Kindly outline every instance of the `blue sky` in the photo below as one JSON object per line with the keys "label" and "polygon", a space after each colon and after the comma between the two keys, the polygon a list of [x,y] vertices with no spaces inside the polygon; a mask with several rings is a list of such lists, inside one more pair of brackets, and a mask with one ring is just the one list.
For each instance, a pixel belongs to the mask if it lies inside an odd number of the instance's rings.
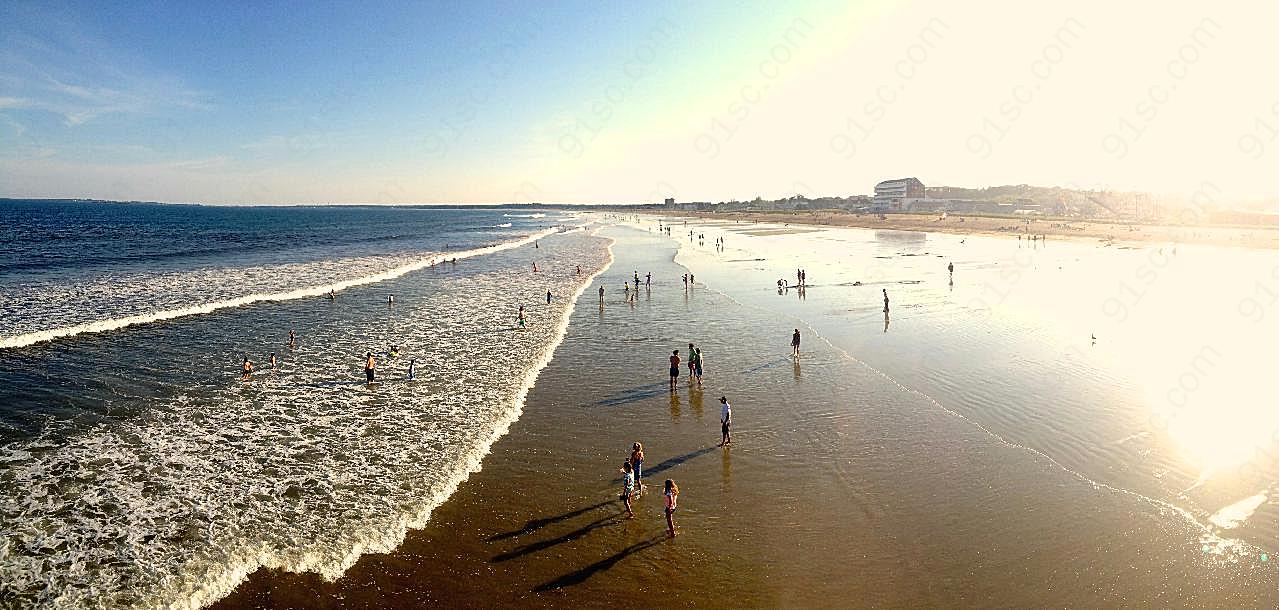
{"label": "blue sky", "polygon": [[[714,200],[795,194],[858,194],[888,176],[918,175],[930,184],[1069,184],[1186,193],[1207,180],[1235,186],[1239,197],[1272,196],[1256,162],[1271,136],[1248,115],[1279,125],[1279,90],[1254,77],[1271,45],[1253,5],[1224,3],[1211,8],[1212,34],[1200,41],[1187,76],[1172,83],[1161,71],[1206,18],[1202,10],[1163,8],[1157,21],[1142,7],[1120,10],[1102,1],[1045,9],[1009,2],[810,2],[587,3],[2,3],[0,17],[0,196],[77,197],[230,203],[597,201]],[[1029,71],[1037,57],[1062,37],[1062,27],[1072,29],[1050,77],[1040,82]],[[1147,124],[1150,89],[1180,86]],[[1012,92],[1032,92],[1033,101],[1013,101],[1016,118],[1005,112]]]}

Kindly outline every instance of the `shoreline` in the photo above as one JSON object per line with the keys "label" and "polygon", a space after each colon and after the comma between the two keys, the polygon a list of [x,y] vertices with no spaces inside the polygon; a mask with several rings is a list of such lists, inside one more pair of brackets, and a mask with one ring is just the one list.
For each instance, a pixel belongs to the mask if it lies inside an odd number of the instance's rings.
{"label": "shoreline", "polygon": [[1027,235],[1041,235],[1051,238],[1101,242],[1105,245],[1113,243],[1166,243],[1273,249],[1279,249],[1279,228],[1259,227],[1213,226],[1205,227],[1044,218],[1026,218],[949,214],[943,219],[937,214],[893,213],[882,220],[876,215],[829,211],[723,212],[672,211],[655,210],[641,213],[661,217],[694,218],[712,221],[761,223],[823,227],[837,227],[999,236],[1011,238]]}
{"label": "shoreline", "polygon": [[[945,607],[980,601],[1014,607],[1068,605],[1259,605],[1273,598],[1273,578],[1260,577],[1225,588],[1210,586],[1234,575],[1235,554],[1205,567],[1204,545],[1247,546],[1189,520],[1169,519],[1163,506],[1135,499],[1129,485],[1098,485],[1076,474],[1090,469],[1026,439],[999,436],[1000,426],[879,361],[888,355],[917,353],[916,332],[938,319],[907,305],[908,283],[893,293],[903,305],[890,331],[887,316],[835,314],[841,324],[822,324],[832,303],[850,298],[815,286],[811,296],[731,285],[746,273],[727,255],[630,227],[609,228],[611,265],[587,289],[607,287],[596,313],[593,295],[582,291],[564,338],[527,397],[523,413],[453,496],[434,510],[429,521],[391,552],[365,554],[335,582],[313,574],[260,569],[212,608],[591,607],[607,603],[643,607]],[[636,519],[628,520],[618,498],[617,470],[634,440],[644,442],[646,493],[635,502]],[[690,341],[707,350],[705,388],[694,387],[683,374],[674,393],[667,390],[665,357]],[[660,490],[664,478],[674,479],[681,488],[676,539],[666,539]],[[718,449],[718,396],[727,395],[734,411],[733,444]],[[635,271],[652,272],[656,283],[634,303],[619,288]],[[789,357],[791,327],[804,332],[803,357]],[[679,276],[695,267],[700,283],[684,290]],[[849,348],[843,322],[866,342]],[[1150,556],[1161,556],[1161,570],[1146,569]]]}

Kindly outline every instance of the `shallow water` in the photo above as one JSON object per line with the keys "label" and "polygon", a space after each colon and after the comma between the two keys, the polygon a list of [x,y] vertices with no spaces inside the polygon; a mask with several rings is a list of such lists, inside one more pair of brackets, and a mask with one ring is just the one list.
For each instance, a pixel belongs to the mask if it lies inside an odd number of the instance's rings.
{"label": "shallow water", "polygon": [[[9,429],[0,460],[0,599],[8,604],[65,607],[198,607],[218,598],[261,564],[336,578],[362,553],[393,548],[408,528],[419,526],[470,472],[520,411],[525,393],[562,335],[573,296],[608,259],[604,240],[579,231],[494,248],[463,250],[457,264],[429,265],[341,290],[333,301],[317,296],[267,300],[98,333],[84,333],[0,351],[0,367],[7,381],[0,395]],[[299,261],[309,274],[290,279],[303,286],[326,279],[326,261]],[[380,358],[378,383],[366,387],[361,369],[366,350]],[[249,354],[258,366],[250,382],[239,381],[240,355]],[[529,328],[516,330],[516,309],[527,305]],[[290,328],[300,336],[295,350],[285,345]],[[498,238],[489,233],[471,241],[477,247]],[[417,379],[406,380],[409,360],[415,361]],[[266,362],[271,351],[279,357],[275,369]],[[232,283],[225,291],[256,289]],[[399,345],[399,357],[388,357],[391,345]],[[416,259],[439,255],[430,249]]]}
{"label": "shallow water", "polygon": [[[871,335],[907,363],[924,362],[927,343],[895,331],[912,323],[900,312],[884,334],[881,311],[858,351],[849,350],[811,314],[840,308],[813,287],[804,300],[754,288],[737,264],[679,254],[687,269],[671,262],[678,244],[645,231],[617,228],[600,232],[616,238],[614,263],[583,296],[554,361],[539,378],[524,413],[471,479],[392,555],[367,555],[334,584],[291,573],[260,573],[220,607],[583,606],[600,603],[711,607],[803,607],[1274,606],[1275,576],[1259,545],[1177,503],[1136,492],[1051,452],[1070,443],[1035,446],[1053,426],[1020,427],[1031,415],[981,421],[982,411],[1001,408],[975,398],[966,406],[947,403],[952,399],[868,356]],[[617,499],[617,470],[634,440],[644,442],[650,492],[666,477],[679,482],[678,538],[666,540],[659,494],[649,493],[636,501],[636,519],[628,520]],[[706,387],[691,386],[684,371],[673,393],[666,388],[666,356],[692,342],[704,348]],[[722,393],[734,404],[733,444],[719,449],[718,398]],[[654,286],[627,303],[620,285],[634,273],[654,272]],[[1235,522],[1255,507],[1255,496],[1218,515],[1219,523]],[[804,333],[804,353],[798,361],[789,357],[790,331],[796,326]],[[685,290],[679,277],[691,268],[698,282]],[[725,258],[752,259],[760,252],[749,248]]]}
{"label": "shallow water", "polygon": [[[1059,240],[1028,242],[1016,238],[825,228],[798,235],[753,231],[741,224],[689,224],[704,240],[682,238],[681,261],[708,283],[736,299],[800,320],[841,352],[966,421],[986,435],[1083,480],[1168,507],[1171,518],[1186,518],[1220,536],[1255,544],[1250,562],[1279,547],[1279,512],[1268,499],[1279,477],[1275,440],[1279,439],[1279,416],[1267,404],[1266,338],[1279,330],[1277,318],[1265,315],[1279,255],[1270,251],[1171,244],[1120,244]],[[795,284],[796,268],[805,268],[810,288],[777,290],[778,278]],[[723,235],[728,249],[717,253],[713,240]],[[890,296],[890,314],[883,313],[883,290]],[[1213,518],[1222,510],[1235,517]]]}

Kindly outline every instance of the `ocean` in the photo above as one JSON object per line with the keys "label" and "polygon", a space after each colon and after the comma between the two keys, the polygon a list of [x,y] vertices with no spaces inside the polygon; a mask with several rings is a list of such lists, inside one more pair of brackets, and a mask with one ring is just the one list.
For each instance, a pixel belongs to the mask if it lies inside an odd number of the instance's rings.
{"label": "ocean", "polygon": [[[574,296],[607,260],[606,240],[587,235],[577,214],[539,211],[361,207],[241,208],[62,201],[0,201],[0,406],[0,602],[9,607],[200,607],[219,597],[259,566],[278,567],[336,577],[362,553],[390,550],[475,468],[491,444],[518,415],[524,394],[562,336]],[[362,370],[366,351],[379,357],[378,383],[366,387]],[[239,380],[244,357],[256,363],[251,381]],[[515,330],[519,305],[528,307],[528,329]],[[299,336],[294,349],[287,346],[290,329]],[[406,379],[413,360],[417,379]]]}

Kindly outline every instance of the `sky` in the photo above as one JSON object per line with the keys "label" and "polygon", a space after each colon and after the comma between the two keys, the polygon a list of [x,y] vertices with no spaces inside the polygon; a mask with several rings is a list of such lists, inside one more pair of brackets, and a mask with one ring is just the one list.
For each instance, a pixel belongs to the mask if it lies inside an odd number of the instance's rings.
{"label": "sky", "polygon": [[1185,200],[1206,192],[1223,205],[1279,199],[1279,183],[1270,176],[1279,154],[1279,81],[1272,77],[1279,41],[1272,33],[1279,4],[1252,2],[1132,2],[872,1],[571,3],[546,2],[388,3],[71,3],[5,1],[0,13],[0,197],[61,197],[229,204],[360,203],[637,203],[868,194],[879,180],[916,175],[926,184],[974,187],[1014,184],[1151,192]]}

